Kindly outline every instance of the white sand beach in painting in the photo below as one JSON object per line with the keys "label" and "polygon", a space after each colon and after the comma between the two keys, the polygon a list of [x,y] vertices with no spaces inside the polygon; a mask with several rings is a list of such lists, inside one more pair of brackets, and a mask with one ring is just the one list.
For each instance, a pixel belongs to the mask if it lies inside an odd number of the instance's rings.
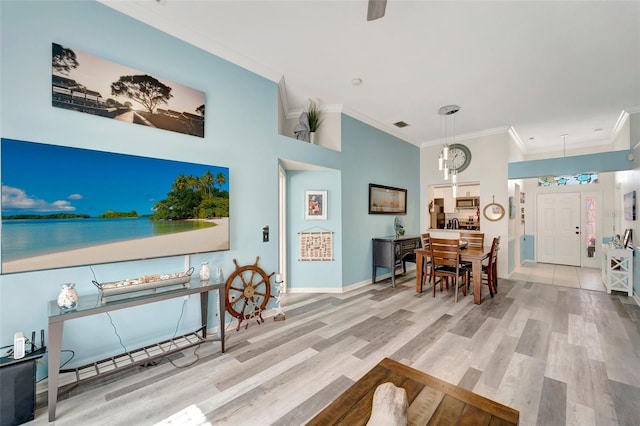
{"label": "white sand beach in painting", "polygon": [[209,219],[219,226],[196,230],[124,241],[65,251],[10,261],[2,263],[2,273],[10,273],[85,265],[107,263],[135,259],[164,257],[181,254],[208,252],[229,249],[229,218]]}

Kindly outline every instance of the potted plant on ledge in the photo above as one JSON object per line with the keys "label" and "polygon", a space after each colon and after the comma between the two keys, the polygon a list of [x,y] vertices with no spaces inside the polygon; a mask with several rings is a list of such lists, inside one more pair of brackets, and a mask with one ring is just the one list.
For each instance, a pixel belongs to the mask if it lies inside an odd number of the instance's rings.
{"label": "potted plant on ledge", "polygon": [[315,101],[310,99],[308,107],[306,112],[307,114],[309,126],[309,131],[310,143],[313,144],[315,143],[315,134],[319,127],[320,123],[320,111]]}

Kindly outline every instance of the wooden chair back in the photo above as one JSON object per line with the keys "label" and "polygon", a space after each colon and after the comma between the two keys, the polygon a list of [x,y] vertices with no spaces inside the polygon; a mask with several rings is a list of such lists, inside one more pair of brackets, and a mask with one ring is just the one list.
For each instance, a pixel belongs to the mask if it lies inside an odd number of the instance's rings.
{"label": "wooden chair back", "polygon": [[494,294],[497,293],[497,257],[500,246],[500,236],[493,238],[489,257],[488,258],[488,262],[486,266],[483,266],[483,270],[486,275],[485,277],[483,273],[483,280],[486,279],[489,289],[491,297],[493,298]]}
{"label": "wooden chair back", "polygon": [[421,235],[421,245],[422,249],[429,250],[430,248],[430,233],[424,233],[422,234]]}
{"label": "wooden chair back", "polygon": [[484,233],[461,232],[460,233],[460,239],[468,241],[468,247],[482,248],[484,244]]}
{"label": "wooden chair back", "polygon": [[438,267],[446,266],[446,269],[455,268],[459,267],[460,244],[458,239],[430,238],[431,255],[431,259],[436,269],[436,275],[438,271]]}
{"label": "wooden chair back", "polygon": [[[455,287],[455,302],[458,302],[458,290],[461,286],[464,295],[466,295],[466,288],[469,277],[468,269],[461,268],[460,261],[460,239],[452,239],[430,238],[431,254],[431,260],[435,277],[440,277],[441,290],[442,292],[442,280],[445,279],[448,287],[449,278],[453,279]],[[435,286],[436,282],[434,278],[433,289],[433,295],[435,298]]]}

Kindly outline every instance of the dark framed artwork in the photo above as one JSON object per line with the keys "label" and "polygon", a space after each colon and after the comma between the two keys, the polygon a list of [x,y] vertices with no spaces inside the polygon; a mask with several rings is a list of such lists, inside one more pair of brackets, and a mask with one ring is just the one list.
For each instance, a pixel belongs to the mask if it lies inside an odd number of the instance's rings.
{"label": "dark framed artwork", "polygon": [[636,192],[635,190],[624,194],[624,219],[630,221],[636,220]]}
{"label": "dark framed artwork", "polygon": [[177,255],[229,250],[229,169],[225,167],[159,159],[6,139],[1,139],[2,183],[1,273],[10,273],[172,256]]}
{"label": "dark framed artwork", "polygon": [[369,184],[369,214],[406,214],[407,198],[407,190],[405,189],[373,184]]}
{"label": "dark framed artwork", "polygon": [[204,92],[103,59],[56,43],[52,43],[52,106],[86,113],[127,122],[187,134],[204,138],[205,108],[205,96]]}

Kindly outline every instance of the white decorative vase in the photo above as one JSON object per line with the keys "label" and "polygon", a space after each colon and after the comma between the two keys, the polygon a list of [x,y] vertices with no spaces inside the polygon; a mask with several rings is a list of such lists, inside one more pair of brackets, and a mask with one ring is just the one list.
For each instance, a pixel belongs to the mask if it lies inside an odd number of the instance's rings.
{"label": "white decorative vase", "polygon": [[210,276],[210,269],[208,263],[209,262],[202,262],[199,274],[201,280],[209,280]]}
{"label": "white decorative vase", "polygon": [[310,132],[309,135],[310,139],[310,143],[313,144],[315,144],[316,134],[316,132]]}
{"label": "white decorative vase", "polygon": [[78,295],[74,287],[76,285],[73,283],[67,283],[62,285],[62,289],[58,296],[57,300],[57,304],[61,310],[70,310],[76,308],[78,304]]}

